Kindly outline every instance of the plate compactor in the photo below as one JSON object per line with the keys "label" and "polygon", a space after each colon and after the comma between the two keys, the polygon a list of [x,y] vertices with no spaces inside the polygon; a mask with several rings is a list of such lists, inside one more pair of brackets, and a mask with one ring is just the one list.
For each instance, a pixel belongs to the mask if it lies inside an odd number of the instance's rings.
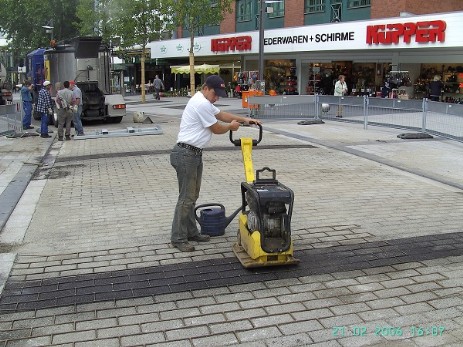
{"label": "plate compactor", "polygon": [[252,147],[257,145],[262,139],[262,127],[259,123],[259,139],[243,138],[233,141],[233,133],[230,131],[230,141],[236,146],[241,146],[246,182],[241,183],[242,204],[239,219],[239,227],[237,241],[232,247],[235,254],[245,268],[296,264],[300,261],[293,257],[293,245],[291,235],[291,221],[294,199],[293,191],[276,180],[276,170],[265,167],[254,174],[252,158]]}

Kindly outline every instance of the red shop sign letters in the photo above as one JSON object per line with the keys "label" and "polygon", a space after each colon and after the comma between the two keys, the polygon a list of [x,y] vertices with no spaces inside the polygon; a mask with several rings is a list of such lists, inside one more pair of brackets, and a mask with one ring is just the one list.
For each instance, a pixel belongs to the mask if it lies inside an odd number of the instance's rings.
{"label": "red shop sign letters", "polygon": [[239,37],[234,37],[214,39],[211,40],[211,52],[219,52],[238,51],[242,51],[251,50],[252,38],[251,36],[237,36]]}
{"label": "red shop sign letters", "polygon": [[417,43],[444,42],[445,38],[446,22],[441,20],[436,20],[434,21],[425,21],[414,23],[413,22],[382,25],[371,25],[367,27],[366,43],[371,45],[374,44],[382,44],[386,45],[399,44],[400,42],[409,43],[413,41]]}

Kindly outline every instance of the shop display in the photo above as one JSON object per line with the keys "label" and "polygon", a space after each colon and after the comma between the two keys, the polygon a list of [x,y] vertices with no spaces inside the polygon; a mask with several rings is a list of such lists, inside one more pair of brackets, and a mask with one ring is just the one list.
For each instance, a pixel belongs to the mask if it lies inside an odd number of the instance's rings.
{"label": "shop display", "polygon": [[432,64],[422,64],[419,78],[417,80],[414,85],[415,89],[415,98],[422,98],[429,97],[429,85],[435,75],[440,76],[444,86],[441,97],[441,101],[452,103],[463,103],[463,65],[461,64],[448,65]]}
{"label": "shop display", "polygon": [[266,66],[264,76],[264,78],[267,84],[267,91],[278,94],[295,95],[299,94],[297,88],[297,73],[294,60],[268,60]]}

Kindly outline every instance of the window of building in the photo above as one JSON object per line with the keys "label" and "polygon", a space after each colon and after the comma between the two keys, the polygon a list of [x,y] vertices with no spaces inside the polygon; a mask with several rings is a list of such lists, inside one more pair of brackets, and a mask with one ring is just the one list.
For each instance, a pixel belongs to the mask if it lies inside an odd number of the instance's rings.
{"label": "window of building", "polygon": [[273,9],[269,11],[268,12],[267,10],[269,19],[270,18],[283,17],[285,13],[285,10],[284,1],[280,1],[282,2],[278,2],[270,3],[266,4],[267,8],[269,7]]}
{"label": "window of building", "polygon": [[325,0],[305,0],[305,13],[313,13],[324,12],[325,10]]}
{"label": "window of building", "polygon": [[349,0],[347,6],[349,8],[354,8],[370,6],[371,4],[371,0]]}
{"label": "window of building", "polygon": [[237,22],[242,22],[251,21],[252,17],[253,7],[253,0],[237,0],[236,3],[236,10]]}

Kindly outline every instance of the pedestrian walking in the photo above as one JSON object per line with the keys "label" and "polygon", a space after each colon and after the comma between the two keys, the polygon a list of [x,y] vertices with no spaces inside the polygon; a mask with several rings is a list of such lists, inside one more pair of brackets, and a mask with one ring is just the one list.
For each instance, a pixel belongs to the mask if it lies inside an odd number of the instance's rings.
{"label": "pedestrian walking", "polygon": [[20,90],[20,96],[22,101],[23,111],[24,113],[22,123],[24,131],[25,130],[35,128],[31,125],[32,117],[32,85],[30,81],[26,80]]}
{"label": "pedestrian walking", "polygon": [[156,75],[154,80],[153,82],[155,93],[155,98],[156,100],[160,100],[160,93],[161,89],[164,89],[164,85],[162,81],[159,77],[160,76]]}
{"label": "pedestrian walking", "polygon": [[209,235],[202,235],[198,230],[195,219],[195,205],[199,196],[203,172],[202,151],[209,143],[213,134],[223,134],[238,130],[240,123],[250,124],[252,122],[260,124],[260,121],[235,115],[218,109],[214,104],[219,98],[227,96],[224,82],[218,75],[212,75],[207,78],[201,90],[195,94],[188,102],[183,112],[176,144],[170,155],[170,161],[177,173],[179,195],[174,214],[171,235],[171,242],[173,246],[184,252],[194,251],[195,247],[187,241],[206,242],[210,239]]}
{"label": "pedestrian walking", "polygon": [[84,132],[82,123],[81,118],[83,101],[82,100],[82,93],[80,89],[76,84],[75,81],[70,81],[70,88],[73,94],[73,98],[74,110],[73,117],[74,127],[76,132],[76,136],[83,136]]}
{"label": "pedestrian walking", "polygon": [[[58,91],[56,97],[55,102],[57,107],[58,119],[58,140],[63,142],[63,133],[64,133],[66,140],[70,140],[71,123],[73,118],[73,92],[69,89],[70,85],[69,81],[63,81],[63,88]],[[65,126],[65,131],[63,130]]]}
{"label": "pedestrian walking", "polygon": [[[348,91],[347,84],[345,81],[345,76],[343,75],[339,75],[338,80],[335,84],[334,92],[334,96],[338,96],[340,97],[346,95]],[[342,113],[343,109],[342,105],[339,105],[338,108],[336,117],[341,118],[342,118]]]}
{"label": "pedestrian walking", "polygon": [[50,81],[46,80],[43,83],[43,88],[40,89],[37,102],[36,110],[41,116],[41,138],[47,138],[51,137],[48,133],[49,117],[53,115],[53,101],[51,97],[50,91],[52,87]]}

